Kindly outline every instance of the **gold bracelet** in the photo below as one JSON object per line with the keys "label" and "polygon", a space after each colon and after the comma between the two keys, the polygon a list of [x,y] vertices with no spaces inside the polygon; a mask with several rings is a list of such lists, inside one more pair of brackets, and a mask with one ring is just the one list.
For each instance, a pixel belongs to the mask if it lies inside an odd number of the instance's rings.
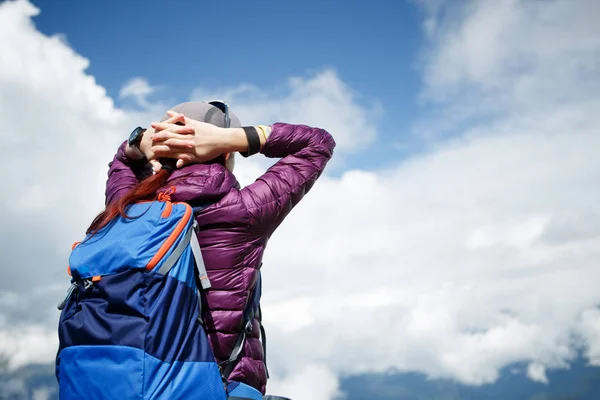
{"label": "gold bracelet", "polygon": [[266,137],[268,138],[272,132],[272,127],[270,126],[263,126],[263,127],[265,131]]}
{"label": "gold bracelet", "polygon": [[261,131],[265,140],[265,142],[267,141],[268,137],[267,131],[267,127],[260,125],[255,126]]}

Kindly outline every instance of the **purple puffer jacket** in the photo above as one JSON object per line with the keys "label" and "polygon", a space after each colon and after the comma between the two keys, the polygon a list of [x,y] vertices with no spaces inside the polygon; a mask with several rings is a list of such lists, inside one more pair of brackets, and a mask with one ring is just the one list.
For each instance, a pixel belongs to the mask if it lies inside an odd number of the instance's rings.
{"label": "purple puffer jacket", "polygon": [[[212,287],[206,294],[208,309],[203,314],[211,345],[218,363],[229,358],[243,323],[242,313],[250,294],[250,290],[257,277],[257,273],[268,239],[285,217],[310,189],[321,174],[333,153],[335,142],[331,135],[324,130],[301,125],[278,123],[272,126],[273,130],[262,151],[265,156],[273,158],[282,158],[254,183],[242,189],[233,174],[220,164],[200,164],[190,165],[173,172],[166,187],[176,186],[172,201],[188,201],[191,205],[206,203],[211,205],[196,216],[200,229],[198,236]],[[267,380],[258,321],[253,320],[253,329],[248,337],[238,362],[228,380],[242,382],[254,387],[264,394]],[[126,157],[123,142],[110,166],[106,191],[106,203],[111,203],[121,197],[142,178],[148,175],[147,167]]]}

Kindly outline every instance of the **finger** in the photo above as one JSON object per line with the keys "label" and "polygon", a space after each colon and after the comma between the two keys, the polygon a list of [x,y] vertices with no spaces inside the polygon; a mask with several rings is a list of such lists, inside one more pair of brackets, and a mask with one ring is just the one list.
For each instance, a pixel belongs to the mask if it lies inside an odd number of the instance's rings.
{"label": "finger", "polygon": [[155,128],[155,131],[159,131],[165,129],[166,129],[166,124],[172,124],[181,123],[185,124],[184,119],[185,121],[185,118],[183,114],[176,113],[171,111],[171,112],[167,114],[171,117],[164,121],[161,121],[161,123],[165,124],[165,127],[159,128]]}
{"label": "finger", "polygon": [[176,165],[177,168],[181,168],[187,165],[192,164],[193,160],[183,159],[178,159]]}
{"label": "finger", "polygon": [[[179,114],[179,115],[183,117],[183,124],[184,122],[187,126],[188,125],[192,122],[200,122],[198,121],[187,117],[183,114]],[[166,112],[169,116],[173,116],[177,115],[178,113],[175,112],[171,110],[170,110]]]}
{"label": "finger", "polygon": [[169,110],[168,112],[167,110],[167,115],[169,115],[171,119],[176,119],[176,121],[172,123],[179,122],[183,123],[187,125],[190,120],[189,118],[185,117],[185,115],[180,113],[174,112],[176,111]]}
{"label": "finger", "polygon": [[162,164],[159,161],[155,160],[151,160],[149,161],[151,165],[154,172],[154,173],[158,173],[162,168]]}
{"label": "finger", "polygon": [[165,122],[154,122],[150,125],[157,131],[167,130],[171,132],[185,134],[189,134],[194,133],[194,127],[187,125],[181,125],[169,124]]}
{"label": "finger", "polygon": [[168,114],[170,118],[161,122],[167,123],[174,124],[178,122],[185,123],[185,119],[184,115],[170,110],[166,113]]}
{"label": "finger", "polygon": [[154,129],[158,129],[162,130],[164,129],[168,130],[172,132],[181,133],[194,133],[194,127],[189,125],[178,125],[169,123],[165,122],[154,122],[150,124]]}
{"label": "finger", "polygon": [[187,142],[192,143],[192,148],[194,143],[194,142],[188,134],[181,134],[175,133],[168,131],[162,131],[154,134],[151,139],[152,139],[153,143],[160,142],[164,142],[170,139],[175,139],[179,141],[183,141]]}
{"label": "finger", "polygon": [[170,138],[162,142],[163,145],[166,145],[173,148],[182,149],[193,149],[194,147],[194,143],[192,140],[186,139],[172,138]]}
{"label": "finger", "polygon": [[181,151],[173,150],[171,147],[163,145],[158,145],[151,148],[156,157],[164,157],[176,159],[181,159],[190,161],[195,157],[192,153]]}
{"label": "finger", "polygon": [[194,128],[188,125],[188,126],[168,124],[169,125],[162,124],[158,124],[155,126],[152,125],[155,134],[159,132],[169,132],[187,135],[194,134],[195,132]]}
{"label": "finger", "polygon": [[177,159],[176,166],[177,168],[181,168],[187,165],[189,165],[193,163],[201,162],[202,160],[195,157],[183,157]]}

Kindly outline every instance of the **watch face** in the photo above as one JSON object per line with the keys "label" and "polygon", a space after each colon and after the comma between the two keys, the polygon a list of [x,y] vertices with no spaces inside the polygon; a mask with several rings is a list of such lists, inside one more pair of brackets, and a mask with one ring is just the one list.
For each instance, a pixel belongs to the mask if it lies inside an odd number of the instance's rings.
{"label": "watch face", "polygon": [[142,135],[144,131],[143,128],[139,127],[136,127],[132,132],[129,137],[128,142],[129,145],[131,146],[138,143],[138,142]]}

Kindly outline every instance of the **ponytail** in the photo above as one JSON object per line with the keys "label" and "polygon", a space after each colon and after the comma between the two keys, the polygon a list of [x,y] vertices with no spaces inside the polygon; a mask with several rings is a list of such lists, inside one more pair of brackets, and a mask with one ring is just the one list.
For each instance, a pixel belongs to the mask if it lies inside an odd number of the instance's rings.
{"label": "ponytail", "polygon": [[156,192],[165,185],[174,167],[167,160],[167,164],[163,162],[163,168],[157,173],[145,179],[132,188],[129,192],[117,201],[107,206],[105,210],[98,215],[93,221],[85,233],[93,235],[106,226],[118,216],[125,218],[130,218],[126,212],[126,208],[130,205],[143,201],[154,200],[156,197]]}

